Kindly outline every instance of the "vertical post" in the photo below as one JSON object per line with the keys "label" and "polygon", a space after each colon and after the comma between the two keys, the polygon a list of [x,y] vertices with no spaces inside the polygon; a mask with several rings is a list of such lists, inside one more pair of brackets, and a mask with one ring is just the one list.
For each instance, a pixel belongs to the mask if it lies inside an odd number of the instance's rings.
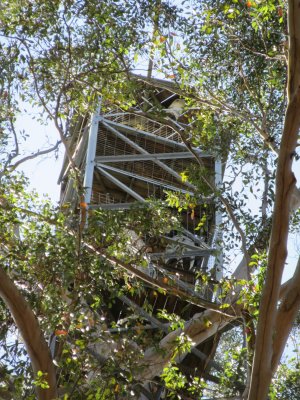
{"label": "vertical post", "polygon": [[84,198],[84,202],[87,208],[91,200],[92,189],[93,181],[93,177],[95,162],[96,151],[98,130],[101,102],[99,101],[97,108],[92,116],[91,121],[89,132],[87,151],[86,155],[86,159],[84,179],[84,191],[85,189]]}
{"label": "vertical post", "polygon": [[[222,214],[220,210],[216,210],[215,213],[215,240],[214,238],[216,249],[217,249],[217,253],[215,261],[216,275],[216,279],[219,280],[223,277],[223,256],[221,243],[222,237],[221,227],[222,219]],[[221,188],[222,182],[222,164],[220,159],[215,159],[215,186],[219,189]]]}

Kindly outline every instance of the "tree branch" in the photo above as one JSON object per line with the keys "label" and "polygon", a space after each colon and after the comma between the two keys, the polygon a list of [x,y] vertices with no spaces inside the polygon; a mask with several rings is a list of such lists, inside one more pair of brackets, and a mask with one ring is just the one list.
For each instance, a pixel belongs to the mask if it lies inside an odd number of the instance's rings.
{"label": "tree branch", "polygon": [[35,153],[29,155],[24,157],[16,162],[12,165],[9,168],[11,172],[18,168],[21,164],[25,162],[36,158],[42,155],[48,154],[58,149],[59,145],[62,143],[59,139],[55,145],[49,148],[44,150],[40,150]]}
{"label": "tree branch", "polygon": [[60,140],[63,144],[65,148],[66,154],[73,169],[76,175],[79,186],[81,181],[78,179],[79,175],[79,172],[74,161],[71,153],[66,139],[63,131],[58,121],[58,114],[60,102],[65,85],[66,82],[65,79],[61,89],[57,95],[57,99],[56,103],[55,112],[51,112],[45,100],[41,94],[38,85],[38,79],[36,75],[34,59],[32,55],[29,47],[25,40],[20,38],[16,38],[23,44],[27,52],[29,59],[30,57],[29,69],[32,75],[34,84],[35,91],[42,106],[53,122],[59,134]]}
{"label": "tree branch", "polygon": [[228,317],[232,318],[232,314],[226,312],[217,304],[197,296],[184,291],[177,287],[175,287],[176,283],[175,281],[173,285],[164,283],[158,280],[151,277],[136,267],[132,264],[125,263],[115,257],[106,254],[105,250],[98,248],[87,242],[83,240],[82,245],[91,251],[101,256],[105,260],[116,267],[122,268],[126,271],[131,273],[136,276],[143,281],[153,286],[163,290],[170,294],[185,300],[195,305],[208,309],[213,310],[218,314]]}

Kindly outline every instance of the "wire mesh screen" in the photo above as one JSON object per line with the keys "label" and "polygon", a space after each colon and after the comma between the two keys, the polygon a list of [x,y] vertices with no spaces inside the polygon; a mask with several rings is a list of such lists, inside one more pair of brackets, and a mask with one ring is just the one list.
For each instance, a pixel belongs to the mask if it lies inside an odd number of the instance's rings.
{"label": "wire mesh screen", "polygon": [[133,127],[138,130],[142,131],[158,136],[168,139],[170,139],[176,142],[181,143],[182,141],[179,134],[171,127],[167,126],[143,116],[129,113],[111,113],[105,115],[106,119],[113,121],[120,124],[128,126]]}

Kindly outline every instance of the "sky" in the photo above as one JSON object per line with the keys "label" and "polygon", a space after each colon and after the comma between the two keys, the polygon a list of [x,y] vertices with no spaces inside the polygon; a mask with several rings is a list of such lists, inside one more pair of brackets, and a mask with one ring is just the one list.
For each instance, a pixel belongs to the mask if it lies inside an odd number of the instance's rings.
{"label": "sky", "polygon": [[[26,162],[20,165],[19,170],[23,171],[28,178],[30,178],[30,188],[35,190],[42,196],[47,194],[54,203],[59,201],[60,188],[57,182],[59,174],[61,169],[63,156],[63,150],[61,145],[57,160],[53,153],[48,154]],[[20,113],[16,122],[16,127],[17,131],[25,130],[29,135],[27,139],[22,143],[21,147],[24,155],[28,155],[37,151],[46,149],[54,145],[59,138],[58,134],[54,126],[50,121],[48,125],[42,125],[35,119],[38,115],[36,112],[29,110]]]}

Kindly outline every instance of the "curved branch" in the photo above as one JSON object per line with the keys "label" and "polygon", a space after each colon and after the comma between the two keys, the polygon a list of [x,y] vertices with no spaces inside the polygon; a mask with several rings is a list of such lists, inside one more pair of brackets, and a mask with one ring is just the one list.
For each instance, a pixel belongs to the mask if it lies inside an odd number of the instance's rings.
{"label": "curved branch", "polygon": [[42,155],[44,155],[52,152],[58,149],[59,145],[62,143],[60,139],[55,145],[47,149],[38,151],[37,152],[24,157],[16,162],[11,166],[9,167],[10,171],[13,171],[19,167],[19,165],[20,165],[25,162],[36,158]]}
{"label": "curved branch", "polygon": [[15,285],[2,268],[0,268],[0,296],[8,308],[22,337],[31,362],[34,374],[36,375],[38,371],[42,371],[45,374],[44,377],[50,387],[47,389],[37,388],[38,400],[52,400],[57,397],[56,380],[55,371],[50,352],[38,322],[34,314],[29,305],[24,298]]}

